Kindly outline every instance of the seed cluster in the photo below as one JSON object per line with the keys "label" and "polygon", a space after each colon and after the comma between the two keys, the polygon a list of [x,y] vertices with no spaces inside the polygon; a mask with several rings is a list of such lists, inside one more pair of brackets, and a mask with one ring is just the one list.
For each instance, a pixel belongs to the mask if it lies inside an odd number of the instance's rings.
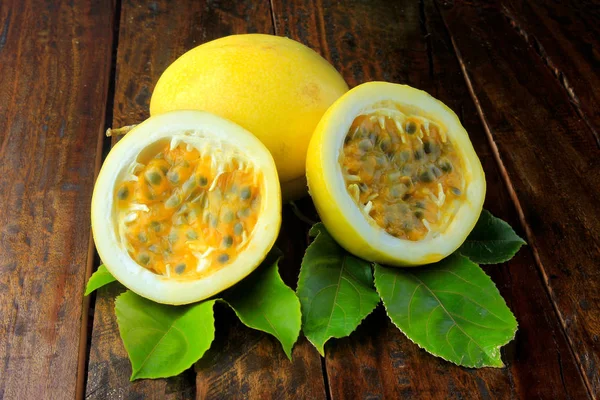
{"label": "seed cluster", "polygon": [[119,215],[119,234],[131,257],[139,264],[155,273],[169,277],[193,278],[206,273],[209,269],[221,267],[234,259],[244,247],[256,223],[261,201],[259,174],[249,163],[222,153],[217,154],[207,149],[201,151],[182,142],[174,146],[172,141],[145,164],[137,164],[128,178],[115,189],[116,208]]}
{"label": "seed cluster", "polygon": [[354,121],[345,139],[343,151],[340,160],[348,193],[367,216],[389,234],[398,238],[417,241],[442,230],[451,220],[452,214],[449,204],[463,195],[464,185],[462,162],[441,125],[421,116],[404,114],[397,109],[377,111],[358,116]]}

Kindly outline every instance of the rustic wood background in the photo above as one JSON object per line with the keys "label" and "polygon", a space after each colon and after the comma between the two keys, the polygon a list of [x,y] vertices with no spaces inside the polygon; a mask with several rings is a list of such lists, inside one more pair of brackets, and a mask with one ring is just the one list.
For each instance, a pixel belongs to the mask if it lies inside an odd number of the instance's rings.
{"label": "rustic wood background", "polygon": [[[82,1],[2,0],[0,12],[0,399],[139,399],[241,398],[374,399],[384,398],[583,399],[600,396],[600,4],[586,0],[393,1],[375,0],[200,0],[167,1],[103,0]],[[113,308],[117,285],[104,288],[90,298],[83,298],[85,283],[98,262],[91,240],[89,206],[95,176],[111,143],[104,135],[105,128],[136,123],[147,117],[150,95],[160,74],[177,56],[202,43],[232,33],[258,32],[289,36],[311,47],[328,59],[352,86],[372,79],[406,83],[430,92],[457,112],[469,133],[484,166],[488,182],[487,209],[510,222],[529,243],[510,263],[486,268],[520,322],[517,338],[502,351],[507,368],[472,370],[458,367],[426,354],[394,328],[380,307],[348,338],[330,342],[323,359],[304,338],[295,346],[293,362],[288,362],[275,339],[243,327],[225,307],[218,309],[217,338],[208,355],[192,369],[176,378],[129,383],[130,365],[118,333]],[[283,277],[294,288],[308,228],[286,206],[279,245],[286,252]],[[315,216],[309,198],[299,202],[305,213]]]}

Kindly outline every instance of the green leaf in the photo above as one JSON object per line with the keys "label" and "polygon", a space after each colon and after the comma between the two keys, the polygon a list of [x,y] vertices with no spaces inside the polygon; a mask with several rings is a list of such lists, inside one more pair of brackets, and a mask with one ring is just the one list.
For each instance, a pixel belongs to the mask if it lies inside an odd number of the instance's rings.
{"label": "green leaf", "polygon": [[516,234],[509,224],[502,220],[493,216],[489,211],[483,210],[476,225],[461,247],[457,250],[462,254],[470,259],[474,262],[481,264],[493,264],[505,262],[511,259],[516,253],[526,242]]}
{"label": "green leaf", "polygon": [[356,329],[360,323],[376,306],[379,302],[379,297],[373,287],[373,278],[371,264],[348,253],[334,241],[322,224],[318,223],[311,229],[310,234],[316,237],[307,250],[303,259],[298,284],[297,292],[302,308],[302,321],[304,334],[323,356],[324,354],[324,345],[331,338],[338,338],[347,336]]}
{"label": "green leaf", "polygon": [[419,268],[397,268],[375,265],[375,285],[382,299],[389,316],[396,326],[410,339],[428,352],[459,365],[470,367],[503,367],[499,349],[514,338],[518,323],[493,283],[480,267],[461,255],[453,254],[440,262]]}
{"label": "green leaf", "polygon": [[291,360],[292,349],[299,336],[301,325],[300,303],[293,290],[282,281],[278,271],[278,264],[280,251],[276,250],[267,259],[255,272],[237,284],[223,295],[224,300],[231,306],[242,323],[251,328],[271,334],[279,340],[287,356]]}
{"label": "green leaf", "polygon": [[156,303],[137,295],[129,290],[116,298],[115,308],[120,334],[132,365],[131,381],[142,378],[158,378],[174,376],[184,371],[201,358],[214,339],[214,323],[213,306],[216,300],[211,300],[184,306],[174,306]]}
{"label": "green leaf", "polygon": [[104,265],[100,265],[96,272],[95,271],[88,281],[86,288],[85,294],[83,295],[87,296],[99,288],[103,286],[112,282],[116,281],[116,279],[108,270]]}

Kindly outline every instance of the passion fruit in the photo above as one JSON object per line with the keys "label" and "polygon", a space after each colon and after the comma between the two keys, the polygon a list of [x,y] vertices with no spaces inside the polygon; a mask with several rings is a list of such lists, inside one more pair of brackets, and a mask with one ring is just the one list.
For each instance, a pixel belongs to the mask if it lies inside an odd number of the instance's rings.
{"label": "passion fruit", "polygon": [[201,45],[185,53],[168,67],[158,81],[151,97],[150,110],[151,116],[174,110],[192,109],[208,111],[235,122],[253,133],[266,145],[275,160],[285,200],[306,195],[305,163],[306,151],[313,131],[323,114],[332,103],[348,90],[347,84],[336,70],[324,59],[313,50],[293,40],[283,37],[261,34],[245,34],[224,37]]}
{"label": "passion fruit", "polygon": [[94,188],[91,213],[93,236],[100,257],[110,272],[125,286],[142,296],[157,302],[171,304],[186,304],[207,298],[238,282],[257,267],[274,244],[281,222],[281,197],[278,177],[273,159],[264,145],[252,134],[236,124],[209,113],[197,111],[176,111],[152,117],[135,127],[111,150],[102,167]]}
{"label": "passion fruit", "polygon": [[371,82],[355,87],[335,102],[325,114],[316,129],[309,146],[306,166],[309,190],[321,219],[333,237],[350,252],[367,260],[395,266],[415,266],[436,262],[455,251],[464,241],[478,220],[484,200],[486,185],[483,169],[466,132],[455,113],[441,102],[423,91],[404,85],[381,82]]}

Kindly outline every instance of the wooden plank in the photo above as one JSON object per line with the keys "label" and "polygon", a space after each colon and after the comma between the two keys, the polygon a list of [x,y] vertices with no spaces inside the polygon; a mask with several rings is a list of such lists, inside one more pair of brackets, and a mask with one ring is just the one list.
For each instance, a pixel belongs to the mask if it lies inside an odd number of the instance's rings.
{"label": "wooden plank", "polygon": [[[93,398],[122,397],[166,398],[219,397],[226,393],[233,397],[243,396],[280,397],[286,394],[304,393],[309,397],[318,397],[324,393],[323,379],[319,355],[304,341],[295,347],[293,363],[288,362],[279,344],[267,335],[245,328],[222,306],[217,311],[217,338],[210,353],[196,368],[197,375],[192,369],[179,378],[139,381],[132,384],[128,379],[131,369],[119,336],[114,313],[115,289],[100,290],[97,298],[89,366],[87,397]],[[252,1],[238,2],[189,1],[179,2],[175,8],[168,0],[158,1],[143,6],[132,0],[122,3],[115,94],[113,126],[123,126],[138,122],[148,117],[148,106],[152,90],[160,75],[169,64],[186,51],[204,42],[230,34],[252,32],[272,33],[272,23],[268,1],[256,2]],[[286,253],[285,267],[294,261],[298,266],[297,255]],[[280,239],[279,243],[288,249],[287,239]],[[261,360],[260,369],[255,364],[256,360]],[[269,380],[259,384],[268,376]]]}
{"label": "wooden plank", "polygon": [[[348,338],[336,341],[326,346],[326,365],[331,398],[511,398],[515,397],[566,398],[585,398],[587,394],[576,365],[537,270],[531,248],[525,248],[510,263],[486,268],[517,317],[520,325],[516,340],[509,345],[503,353],[507,368],[471,370],[458,367],[427,354],[407,339],[388,321],[381,307]],[[371,80],[384,80],[410,84],[428,91],[446,103],[460,115],[486,170],[488,189],[486,207],[518,228],[518,221],[474,105],[467,90],[448,35],[438,11],[431,1],[409,2],[394,5],[384,1],[360,2],[306,1],[286,2],[274,0],[276,32],[295,37],[320,49],[352,85]]]}
{"label": "wooden plank", "polygon": [[541,59],[497,8],[474,3],[444,7],[443,15],[459,55],[460,62],[484,121],[487,132],[520,213],[539,267],[566,332],[570,344],[580,365],[588,388],[593,396],[600,395],[600,272],[597,265],[600,258],[600,220],[597,212],[600,195],[600,150],[596,145],[594,136],[569,103],[570,98]]}
{"label": "wooden plank", "polygon": [[0,160],[0,318],[0,398],[15,399],[42,398],[76,398],[78,385],[83,383],[88,303],[83,297],[83,290],[93,262],[88,250],[90,243],[90,202],[94,178],[99,159],[110,70],[114,7],[111,2],[51,2],[32,0],[12,1],[0,1]]}
{"label": "wooden plank", "polygon": [[[203,399],[267,399],[271,398],[304,399],[317,399],[326,397],[320,356],[314,347],[302,336],[294,348],[292,363],[285,356],[277,340],[260,332],[247,329],[240,323],[232,312],[228,312],[217,324],[217,337],[210,353],[197,364],[198,379],[197,396]],[[301,260],[307,243],[307,233],[309,226],[301,222],[292,212],[289,206],[284,206],[282,230],[276,244],[285,253],[285,258],[280,262],[279,269],[284,281],[295,290]],[[301,205],[308,205],[306,200],[301,200]]]}
{"label": "wooden plank", "polygon": [[546,0],[532,2],[517,0],[500,0],[500,12],[509,18],[510,22],[543,60],[566,91],[579,116],[581,116],[595,136],[596,142],[600,147],[600,94],[596,88],[600,87],[600,76],[598,72],[600,65],[600,8],[589,1],[572,0],[559,2]]}

